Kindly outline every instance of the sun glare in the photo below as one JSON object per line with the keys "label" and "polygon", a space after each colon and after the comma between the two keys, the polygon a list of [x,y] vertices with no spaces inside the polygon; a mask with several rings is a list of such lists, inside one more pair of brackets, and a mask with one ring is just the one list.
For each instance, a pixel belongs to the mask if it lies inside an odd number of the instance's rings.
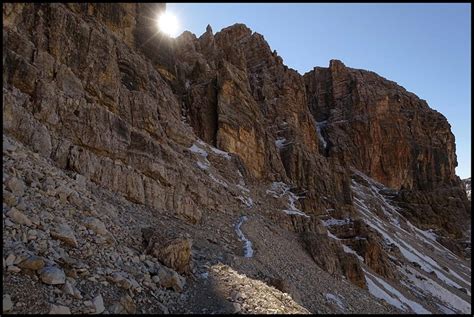
{"label": "sun glare", "polygon": [[158,18],[158,26],[161,32],[162,32],[171,37],[176,37],[178,34],[179,25],[178,21],[176,17],[173,13],[169,12],[163,12]]}

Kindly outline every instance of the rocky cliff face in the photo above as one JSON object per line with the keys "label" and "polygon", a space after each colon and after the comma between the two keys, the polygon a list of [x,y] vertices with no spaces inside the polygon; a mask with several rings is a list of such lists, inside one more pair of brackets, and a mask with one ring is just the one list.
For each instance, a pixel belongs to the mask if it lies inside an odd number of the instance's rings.
{"label": "rocky cliff face", "polygon": [[[157,32],[153,17],[166,8],[164,4],[3,4],[3,91],[4,155],[8,156],[8,169],[4,169],[4,235],[4,248],[14,256],[7,259],[8,290],[22,297],[13,282],[18,273],[26,284],[29,277],[38,279],[34,269],[24,278],[20,254],[44,258],[45,266],[88,273],[67,276],[78,291],[104,294],[104,299],[87,294],[87,300],[48,300],[54,306],[35,306],[37,312],[68,305],[73,313],[101,310],[101,299],[109,312],[199,312],[356,312],[424,311],[414,303],[436,295],[404,286],[400,280],[415,284],[413,275],[427,273],[427,264],[407,255],[436,251],[431,285],[437,284],[449,296],[430,301],[426,309],[434,313],[449,309],[465,313],[469,272],[461,264],[470,253],[465,236],[471,209],[459,178],[455,174],[456,159],[454,137],[445,118],[413,94],[372,72],[352,69],[333,59],[328,68],[317,67],[303,76],[288,68],[261,35],[238,23],[214,34],[210,26],[199,38],[187,31],[174,40]],[[255,288],[257,297],[270,292],[280,300],[266,303],[263,311],[257,309],[259,303],[251,301],[241,277],[222,267],[222,263],[275,288],[244,280]],[[91,255],[108,242],[116,260],[103,271],[108,251],[95,257]],[[83,279],[114,282],[108,287],[81,284]],[[116,285],[131,290],[132,297],[120,297]],[[425,240],[419,231],[436,233],[435,242]],[[214,298],[208,307],[200,307],[202,295]],[[456,264],[443,263],[444,254],[449,254]],[[413,235],[409,240],[401,240],[395,233]],[[70,257],[82,257],[86,263],[76,264]],[[28,306],[19,306],[16,311],[29,312]],[[376,296],[396,307],[377,302]],[[168,307],[147,304],[158,301]],[[174,292],[185,292],[179,300]],[[404,225],[386,227],[391,222]],[[40,205],[47,208],[38,215]],[[449,273],[441,273],[439,264]],[[37,153],[32,160],[30,150]],[[105,198],[107,205],[99,208]]]}

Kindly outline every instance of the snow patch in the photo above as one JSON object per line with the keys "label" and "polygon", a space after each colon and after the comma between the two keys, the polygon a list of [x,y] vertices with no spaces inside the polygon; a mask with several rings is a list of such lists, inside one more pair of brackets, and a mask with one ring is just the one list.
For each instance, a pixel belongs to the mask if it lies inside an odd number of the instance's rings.
{"label": "snow patch", "polygon": [[321,129],[324,128],[327,123],[327,120],[324,121],[316,122],[316,129],[318,137],[320,141],[323,146],[324,149],[327,149],[328,145],[326,140],[325,139],[322,134]]}
{"label": "snow patch", "polygon": [[[364,270],[365,275],[369,290],[374,296],[381,298],[385,300],[391,304],[405,311],[407,306],[414,312],[418,314],[431,314],[431,312],[427,310],[421,305],[418,303],[408,299],[397,290],[387,283],[384,280],[373,275]],[[368,276],[374,278],[388,293],[384,291],[375,284]],[[370,282],[371,286],[368,286]],[[370,290],[372,286],[372,291]]]}
{"label": "snow patch", "polygon": [[279,138],[275,140],[275,144],[278,150],[284,149],[283,148],[287,145],[289,145],[285,142],[287,142],[287,139],[282,137]]}
{"label": "snow patch", "polygon": [[247,216],[241,216],[238,222],[235,227],[235,230],[240,240],[244,242],[244,257],[245,257],[249,258],[253,256],[253,253],[252,244],[243,234],[240,228],[244,221],[248,220]]}
{"label": "snow patch", "polygon": [[202,161],[197,161],[196,163],[199,168],[203,170],[205,170],[209,169],[210,165],[207,163],[209,162],[205,163],[200,162]]}
{"label": "snow patch", "polygon": [[228,185],[225,181],[221,180],[216,177],[211,173],[208,174],[211,179],[217,183],[225,187],[226,189],[228,186]]}
{"label": "snow patch", "polygon": [[237,196],[237,200],[238,199],[243,203],[249,208],[253,207],[253,202],[252,198],[249,197]]}
{"label": "snow patch", "polygon": [[197,143],[204,147],[208,147],[214,154],[222,156],[228,160],[232,159],[229,153],[222,150],[216,148],[211,145],[206,143],[203,141],[199,139],[198,138]]}
{"label": "snow patch", "polygon": [[322,220],[321,219],[322,224],[326,227],[331,226],[340,226],[352,223],[350,218],[342,219],[328,218],[330,219]]}
{"label": "snow patch", "polygon": [[346,253],[353,254],[362,262],[364,262],[364,259],[351,248],[347,246],[344,244],[342,244],[344,252]]}
{"label": "snow patch", "polygon": [[336,303],[336,304],[341,310],[345,311],[345,306],[341,298],[337,295],[332,294],[330,293],[326,293],[325,296],[328,301],[332,301],[332,302]]}
{"label": "snow patch", "polygon": [[203,149],[194,143],[189,149],[190,151],[199,155],[205,158],[209,157],[208,156],[208,153]]}
{"label": "snow patch", "polygon": [[469,313],[471,309],[471,304],[465,301],[428,277],[428,276],[421,274],[412,268],[406,266],[405,270],[400,270],[408,279],[410,283],[408,283],[419,290],[423,293],[427,293],[439,299],[444,303],[451,309],[458,310],[464,313]]}

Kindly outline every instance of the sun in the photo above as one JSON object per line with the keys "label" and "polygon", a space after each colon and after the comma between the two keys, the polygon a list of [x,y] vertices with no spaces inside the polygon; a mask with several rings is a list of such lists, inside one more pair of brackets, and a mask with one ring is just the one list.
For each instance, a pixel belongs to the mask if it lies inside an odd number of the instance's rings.
{"label": "sun", "polygon": [[179,29],[179,25],[177,17],[171,12],[164,12],[158,16],[158,21],[157,19],[159,30],[162,32],[171,37],[176,37],[178,34]]}

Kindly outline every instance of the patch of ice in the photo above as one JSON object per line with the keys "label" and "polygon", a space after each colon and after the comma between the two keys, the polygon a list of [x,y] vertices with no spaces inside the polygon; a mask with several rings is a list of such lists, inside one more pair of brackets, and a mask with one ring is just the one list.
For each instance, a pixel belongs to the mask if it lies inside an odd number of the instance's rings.
{"label": "patch of ice", "polygon": [[469,313],[471,309],[471,304],[465,301],[428,277],[428,276],[421,274],[412,268],[410,267],[406,267],[405,270],[400,270],[409,280],[411,285],[417,288],[423,292],[428,293],[435,297],[439,299],[450,307],[450,309],[456,309],[464,313]]}
{"label": "patch of ice", "polygon": [[228,187],[227,183],[224,181],[217,178],[211,173],[208,174],[211,179],[217,183],[225,187],[226,188]]}
{"label": "patch of ice", "polygon": [[248,220],[247,216],[241,216],[238,222],[235,227],[236,232],[240,240],[244,242],[244,257],[245,257],[249,258],[253,256],[253,253],[252,244],[243,234],[240,228],[244,221]]}
{"label": "patch of ice", "polygon": [[456,314],[456,312],[448,308],[443,305],[436,303],[435,303],[438,307],[443,313],[444,314]]}
{"label": "patch of ice", "polygon": [[371,278],[366,275],[365,274],[366,283],[370,294],[371,294],[376,297],[385,301],[389,304],[398,308],[404,311],[406,311],[406,309],[404,305],[397,299],[388,294],[385,290],[378,286]]}
{"label": "patch of ice", "polygon": [[342,240],[340,239],[329,231],[330,230],[327,230],[327,234],[329,238],[331,238],[335,240]]}
{"label": "patch of ice", "polygon": [[252,198],[249,197],[237,196],[237,200],[238,199],[243,203],[249,208],[253,207],[253,202]]}
{"label": "patch of ice", "polygon": [[275,140],[275,144],[277,148],[277,149],[281,150],[283,148],[288,144],[284,143],[287,141],[286,138],[281,137]]}
{"label": "patch of ice", "polygon": [[343,244],[342,244],[344,252],[346,253],[353,254],[362,262],[364,262],[364,259],[351,248]]}
{"label": "patch of ice", "polygon": [[211,145],[206,143],[200,139],[199,140],[198,138],[197,143],[204,147],[209,147],[211,151],[217,155],[218,155],[222,156],[228,160],[232,159],[231,158],[230,154],[228,152],[218,149]]}
{"label": "patch of ice", "polygon": [[341,310],[345,311],[345,306],[341,298],[337,295],[332,294],[330,293],[326,293],[325,296],[328,301],[332,301],[332,302],[336,303],[336,304]]}
{"label": "patch of ice", "polygon": [[245,192],[249,193],[250,191],[250,190],[243,186],[239,184],[237,184],[236,187],[238,188],[243,192]]}
{"label": "patch of ice", "polygon": [[328,218],[330,219],[322,220],[321,221],[324,226],[340,226],[345,225],[351,223],[351,219],[350,218],[342,219]]}
{"label": "patch of ice", "polygon": [[289,190],[290,189],[288,185],[282,182],[273,182],[271,185],[271,189],[266,190],[267,195],[268,194],[272,194],[274,198],[279,198],[285,195]]}
{"label": "patch of ice", "polygon": [[[426,309],[418,303],[406,298],[406,297],[393,287],[382,279],[375,276],[371,274],[364,270],[366,277],[366,281],[368,275],[375,279],[383,288],[391,294],[386,293],[384,294],[388,295],[393,298],[392,295],[396,298],[395,302],[399,302],[394,305],[395,306],[406,311],[405,306],[407,306],[414,312],[418,314],[431,314],[431,312]],[[401,303],[403,307],[399,307],[399,303]],[[370,293],[370,286],[369,291]]]}
{"label": "patch of ice", "polygon": [[205,170],[209,169],[210,165],[206,163],[202,163],[201,161],[197,161],[196,163],[199,168],[203,170]]}
{"label": "patch of ice", "polygon": [[326,140],[324,138],[321,132],[321,128],[322,128],[326,125],[327,121],[328,120],[324,120],[326,121],[316,122],[316,129],[318,137],[320,141],[323,146],[324,149],[326,149],[328,145]]}
{"label": "patch of ice", "polygon": [[190,151],[199,155],[205,158],[207,158],[208,154],[206,151],[194,143],[189,149]]}

